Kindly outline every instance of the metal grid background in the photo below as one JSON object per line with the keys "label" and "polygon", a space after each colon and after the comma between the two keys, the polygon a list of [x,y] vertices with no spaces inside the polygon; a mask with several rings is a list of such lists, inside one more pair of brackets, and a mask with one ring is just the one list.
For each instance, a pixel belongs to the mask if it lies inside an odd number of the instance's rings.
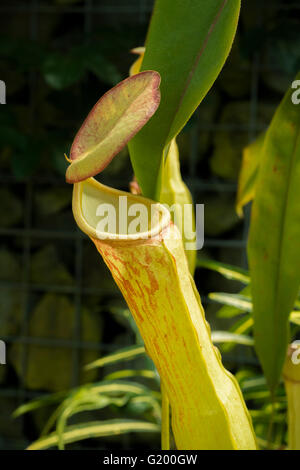
{"label": "metal grid background", "polygon": [[[23,249],[22,262],[22,280],[17,283],[0,282],[0,290],[10,288],[17,292],[22,297],[22,308],[23,314],[21,335],[13,337],[1,337],[7,344],[16,342],[22,344],[22,362],[23,378],[26,374],[28,346],[34,344],[42,346],[71,348],[73,356],[72,385],[77,385],[79,380],[79,359],[80,351],[86,348],[98,350],[104,352],[109,351],[113,346],[106,344],[85,343],[81,339],[81,318],[82,296],[86,295],[103,294],[102,289],[90,289],[82,286],[82,264],[84,235],[73,227],[68,231],[40,230],[33,226],[33,199],[34,189],[37,182],[34,178],[28,181],[19,181],[3,173],[0,177],[1,184],[6,183],[23,185],[25,190],[24,208],[24,227],[12,229],[0,228],[0,237],[18,237],[22,242]],[[40,338],[33,338],[29,336],[29,316],[30,312],[29,301],[30,294],[34,293],[49,292],[72,295],[74,299],[76,315],[74,333],[71,341]],[[30,280],[31,246],[33,238],[46,240],[72,242],[74,246],[76,278],[74,286],[44,285],[32,284]],[[95,15],[112,15],[116,18],[130,17],[131,21],[146,25],[153,7],[153,0],[105,0],[101,1],[93,0],[86,0],[83,5],[59,6],[59,12],[82,15],[84,35],[92,32]],[[201,123],[198,119],[192,130],[190,138],[190,152],[188,166],[188,171],[185,178],[192,191],[219,192],[235,193],[237,185],[217,179],[209,180],[202,180],[196,176],[197,151],[196,142],[197,134],[202,131]],[[28,33],[31,39],[38,40],[38,30],[39,14],[43,13],[50,14],[56,11],[57,7],[37,0],[22,3],[13,1],[5,5],[0,5],[0,14],[7,12],[28,12],[30,17],[30,29]],[[257,125],[257,113],[259,74],[262,66],[259,55],[255,54],[249,72],[251,80],[250,112],[247,126],[241,130],[247,132],[250,142],[260,130]],[[239,249],[242,253],[241,264],[246,264],[245,248],[248,230],[249,217],[245,217],[244,221],[241,239],[205,239],[205,247],[227,247]],[[26,389],[21,380],[18,388],[11,389],[5,388],[0,389],[0,397],[16,397],[19,404],[37,395],[37,393]],[[23,448],[26,442],[0,439],[0,448]],[[51,184],[60,186],[65,184],[63,180],[44,177],[39,177],[38,184]],[[257,21],[262,22],[265,8],[272,8],[272,2],[261,2],[261,14]],[[283,3],[276,8],[299,8],[299,4]],[[222,125],[215,124],[208,129],[214,133],[222,130]],[[34,93],[34,75],[31,79],[31,93]],[[231,128],[237,125],[233,122]]]}

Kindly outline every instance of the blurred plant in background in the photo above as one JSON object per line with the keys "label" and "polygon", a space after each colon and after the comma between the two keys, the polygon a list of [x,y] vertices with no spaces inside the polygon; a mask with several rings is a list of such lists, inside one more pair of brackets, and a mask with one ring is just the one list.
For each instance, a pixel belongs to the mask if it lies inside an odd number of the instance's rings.
{"label": "blurred plant in background", "polygon": [[[14,413],[15,417],[44,407],[57,406],[49,417],[41,434],[40,439],[30,445],[28,449],[37,450],[57,446],[61,450],[67,444],[85,439],[115,436],[125,433],[135,432],[140,434],[150,432],[160,434],[161,413],[159,385],[159,377],[151,360],[146,355],[142,340],[129,310],[120,308],[112,308],[110,313],[119,316],[134,331],[136,339],[136,345],[118,350],[89,364],[84,368],[91,370],[104,367],[105,373],[102,381],[84,385],[68,391],[45,396],[32,401],[18,408]],[[99,421],[80,419],[76,416],[87,412],[93,412],[93,419],[99,415]],[[100,409],[105,411],[104,416],[114,417],[114,419],[103,419],[103,414],[99,413]],[[132,364],[130,369],[124,369],[124,362]],[[74,420],[76,424],[69,425],[69,421]]]}
{"label": "blurred plant in background", "polygon": [[[220,347],[224,363],[230,363],[232,368],[237,370],[236,376],[240,385],[252,418],[259,445],[264,449],[271,448],[276,449],[285,448],[287,444],[287,402],[282,379],[276,391],[273,401],[266,380],[257,361],[253,348],[254,344],[251,289],[249,272],[240,268],[214,261],[198,261],[198,267],[212,270],[232,281],[236,281],[243,285],[243,289],[239,293],[213,292],[208,295],[213,302],[223,305],[216,313],[217,317],[224,320],[225,331],[233,334],[233,339]],[[295,309],[290,313],[291,337],[295,338],[300,331],[300,295],[295,303]],[[241,350],[239,345],[249,346],[252,348]],[[232,354],[236,350],[235,356]]]}
{"label": "blurred plant in background", "polygon": [[[85,385],[63,392],[47,395],[33,400],[21,406],[12,414],[16,418],[22,415],[44,408],[56,407],[49,416],[38,440],[32,443],[27,449],[34,450],[40,450],[58,446],[60,450],[64,449],[66,444],[74,443],[86,439],[107,437],[134,432],[139,433],[153,432],[157,434],[161,433],[161,394],[159,390],[160,379],[153,363],[146,353],[140,334],[129,310],[113,307],[110,313],[118,316],[125,321],[135,334],[136,344],[116,351],[85,366],[87,370],[102,368],[106,371],[102,381]],[[229,349],[236,345],[253,346],[252,338],[243,334],[236,333],[233,328],[233,332],[223,331],[212,331],[212,339],[215,344],[226,344]],[[232,279],[240,280],[241,271],[229,266],[216,263],[207,262],[203,265],[219,271],[226,270],[226,276]],[[246,383],[245,390],[259,384],[265,392],[264,397],[267,402],[268,394],[262,375],[257,382]],[[88,416],[88,420],[84,419],[86,412],[93,412],[93,420]],[[124,368],[124,362],[131,364],[129,369]],[[243,379],[245,371],[241,370],[239,374]],[[101,410],[106,410],[105,414],[97,413]],[[247,371],[246,376],[251,376],[251,372]],[[107,420],[107,416],[116,418]],[[99,414],[99,421],[94,420]]]}

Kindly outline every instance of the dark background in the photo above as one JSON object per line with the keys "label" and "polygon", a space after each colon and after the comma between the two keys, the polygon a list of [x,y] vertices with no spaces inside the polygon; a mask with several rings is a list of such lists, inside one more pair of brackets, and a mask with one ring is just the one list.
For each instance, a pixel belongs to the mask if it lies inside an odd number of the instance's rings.
{"label": "dark background", "polygon": [[[0,338],[7,343],[7,365],[0,365],[0,449],[22,448],[37,437],[46,418],[42,412],[14,421],[10,415],[18,405],[41,393],[58,391],[101,377],[101,372],[87,374],[82,372],[82,366],[103,354],[134,342],[134,334],[118,320],[117,308],[125,308],[121,297],[94,246],[76,229],[71,210],[71,187],[64,182],[66,163],[63,154],[68,153],[73,137],[89,110],[105,91],[126,77],[134,57],[129,52],[131,48],[143,45],[153,3],[146,0],[64,0],[32,1],[0,0],[0,79],[5,81],[7,88],[7,104],[0,107]],[[179,137],[183,177],[193,192],[194,202],[205,203],[205,246],[198,255],[246,267],[245,249],[249,216],[240,221],[234,211],[236,184],[243,147],[268,125],[275,109],[300,66],[299,1],[267,1],[244,0],[238,32],[232,52],[217,82]],[[236,291],[237,285],[207,271],[197,270],[196,281],[206,307],[207,316],[213,326],[220,326],[214,315],[217,306],[207,303],[206,294],[211,291]],[[128,154],[125,149],[101,175],[101,181],[118,188],[127,189],[132,173]],[[120,438],[100,441],[103,448],[140,446],[143,441],[124,436]],[[156,438],[146,436],[149,446],[158,444]],[[240,361],[255,361],[252,357],[243,356]]]}

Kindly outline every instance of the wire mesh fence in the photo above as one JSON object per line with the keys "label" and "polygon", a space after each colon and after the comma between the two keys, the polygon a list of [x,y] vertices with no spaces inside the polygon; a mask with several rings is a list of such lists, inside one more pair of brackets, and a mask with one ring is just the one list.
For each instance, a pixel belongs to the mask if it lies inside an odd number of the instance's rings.
{"label": "wire mesh fence", "polygon": [[[100,355],[116,347],[106,341],[94,341],[82,337],[82,312],[85,307],[85,298],[94,297],[119,298],[117,290],[108,291],[107,285],[90,286],[85,282],[84,265],[84,254],[87,243],[85,236],[77,229],[72,221],[70,208],[70,222],[60,227],[52,227],[50,222],[40,228],[36,221],[36,200],[41,187],[52,187],[54,192],[65,185],[63,177],[49,176],[43,174],[27,179],[16,178],[12,173],[3,171],[0,177],[2,187],[17,193],[22,201],[23,220],[13,227],[0,226],[0,235],[3,246],[12,242],[18,247],[20,254],[20,270],[17,280],[12,281],[2,276],[0,286],[2,299],[10,291],[20,302],[20,328],[13,334],[0,335],[6,345],[18,345],[18,379],[7,380],[2,383],[0,393],[1,398],[13,398],[15,406],[42,392],[29,388],[27,378],[31,347],[37,347],[51,349],[67,349],[71,353],[69,387],[79,385],[84,351],[93,351]],[[205,156],[212,150],[210,145],[204,152],[204,158],[199,159],[199,139],[227,133],[234,139],[235,134],[244,134],[244,141],[250,142],[268,123],[260,118],[259,101],[266,89],[260,78],[266,71],[276,69],[276,64],[268,63],[265,56],[259,51],[253,53],[247,64],[240,63],[237,68],[243,71],[241,80],[246,80],[248,89],[243,98],[249,103],[243,123],[234,121],[234,116],[220,123],[219,114],[223,111],[219,107],[217,112],[210,121],[203,119],[200,106],[186,131],[183,144],[187,146],[187,157],[183,162],[183,176],[192,191],[195,202],[206,203],[206,198],[210,199],[211,194],[220,199],[229,197],[233,202],[236,190],[236,182],[232,179],[224,178],[207,170],[207,163]],[[100,0],[87,0],[83,2],[56,2],[31,0],[27,2],[13,0],[0,4],[0,12],[2,19],[19,15],[28,27],[28,37],[34,41],[39,41],[40,27],[40,20],[43,15],[64,15],[64,21],[76,23],[77,30],[81,28],[81,35],[89,35],[96,28],[102,25],[124,23],[128,24],[128,28],[135,28],[138,24],[145,32],[153,6],[153,0]],[[74,306],[74,317],[69,338],[32,335],[31,321],[33,298],[45,293],[64,295],[71,299]],[[51,244],[61,245],[61,250],[73,264],[72,269],[74,274],[72,282],[44,282],[32,277],[32,264],[33,254],[38,242],[39,246]],[[230,230],[224,235],[206,235],[204,248],[217,257],[219,250],[236,250],[237,254],[234,258],[238,264],[246,266],[246,245],[249,221],[249,210],[243,220],[237,223],[237,230]],[[257,28],[264,28],[270,10],[284,15],[299,12],[299,4],[294,2],[255,2],[257,6]],[[0,448],[23,448],[26,443],[20,431],[18,440],[12,433],[0,439]],[[27,104],[32,110],[30,125],[34,128],[36,119],[34,105],[36,79],[34,71],[29,78],[28,94],[30,98]],[[120,176],[109,180],[109,184],[122,188],[128,184]],[[247,2],[243,2],[244,16],[247,17]],[[204,295],[208,292],[204,292],[199,281],[200,292]],[[225,74],[230,64],[225,66]],[[123,447],[128,442],[123,440]],[[24,423],[17,424],[22,428]]]}

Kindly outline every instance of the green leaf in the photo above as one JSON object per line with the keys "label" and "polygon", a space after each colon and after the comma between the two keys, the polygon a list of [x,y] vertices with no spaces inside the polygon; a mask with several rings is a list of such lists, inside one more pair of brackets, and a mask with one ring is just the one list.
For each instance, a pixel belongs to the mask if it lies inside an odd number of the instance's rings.
{"label": "green leaf", "polygon": [[145,348],[142,346],[131,346],[126,348],[119,350],[111,354],[97,360],[85,366],[85,369],[88,370],[105,366],[114,363],[130,360],[134,359],[139,356],[145,354]]}
{"label": "green leaf", "polygon": [[154,416],[157,421],[161,421],[161,407],[158,401],[152,397],[150,396],[137,396],[139,397],[134,397],[129,401],[127,406],[126,408],[130,413],[134,413],[136,415],[140,415],[148,411],[152,411]]}
{"label": "green leaf", "polygon": [[249,284],[250,278],[248,271],[238,267],[223,263],[212,260],[208,260],[204,259],[205,260],[197,259],[197,267],[201,267],[213,270],[221,274],[226,278],[230,280],[234,280],[239,281],[245,284]]}
{"label": "green leaf", "polygon": [[54,405],[52,404],[58,403],[62,400],[67,396],[68,392],[59,392],[57,393],[51,394],[44,396],[40,397],[22,405],[17,408],[13,413],[13,417],[16,418],[26,413],[31,412],[42,407],[49,406]]}
{"label": "green leaf", "polygon": [[150,389],[141,384],[129,381],[128,382],[124,381],[117,381],[107,382],[103,381],[96,384],[94,384],[87,386],[82,387],[88,390],[92,393],[103,393],[110,394],[108,393],[115,394],[126,393],[134,395],[149,393],[151,394],[153,392]]}
{"label": "green leaf", "polygon": [[245,393],[249,391],[258,391],[265,390],[266,388],[266,382],[265,377],[261,376],[255,376],[242,381],[241,386],[243,393]]}
{"label": "green leaf", "polygon": [[[251,313],[253,309],[251,295],[251,290],[250,285],[244,288],[239,294],[231,294],[219,292],[209,294],[208,297],[218,303],[223,304],[223,307],[219,310],[217,314],[219,318],[231,318],[246,312]],[[289,320],[290,322],[297,325],[300,325],[300,311],[294,310],[290,313]],[[296,301],[294,306],[298,306],[298,302]]]}
{"label": "green leaf", "polygon": [[226,331],[216,331],[212,332],[212,340],[214,344],[223,343],[232,343],[249,346],[253,346],[254,344],[254,339],[249,336]]}
{"label": "green leaf", "polygon": [[217,293],[210,293],[208,297],[213,300],[223,304],[226,305],[235,307],[239,312],[237,313],[246,312],[251,312],[252,310],[252,305],[251,298],[240,294],[231,294],[219,292],[215,292]]}
{"label": "green leaf", "polygon": [[93,72],[100,80],[113,86],[122,80],[121,75],[116,66],[112,63],[96,50],[92,50],[90,46],[86,50],[86,57],[85,61],[87,68]]}
{"label": "green leaf", "polygon": [[159,197],[159,202],[162,204],[167,204],[168,207],[172,208],[171,213],[172,220],[179,229],[181,231],[184,247],[188,247],[191,249],[185,249],[185,253],[187,258],[190,272],[193,277],[194,275],[197,252],[195,248],[196,243],[195,228],[195,216],[193,208],[188,214],[186,208],[191,206],[193,202],[192,196],[188,188],[182,179],[180,168],[180,164],[178,146],[175,137],[170,144],[169,149],[162,172],[162,180],[161,191]]}
{"label": "green leaf", "polygon": [[160,94],[159,90],[160,78],[159,73],[152,71],[146,71],[130,77],[123,81],[103,95],[90,112],[74,139],[70,153],[71,165],[67,168],[66,177],[67,182],[72,183],[84,180],[99,173],[109,164],[112,159],[145,124],[155,112],[160,102]]}
{"label": "green leaf", "polygon": [[290,336],[288,319],[298,293],[300,281],[300,201],[299,197],[300,177],[300,116],[299,107],[292,103],[292,97],[293,89],[289,89],[279,107],[266,134],[252,210],[248,249],[252,289],[255,343],[256,350],[262,365],[270,389],[273,393],[278,384]]}
{"label": "green leaf", "polygon": [[17,417],[26,413],[33,411],[42,407],[52,405],[78,393],[85,394],[83,393],[94,394],[100,393],[105,394],[119,395],[123,393],[132,395],[151,394],[151,390],[143,385],[133,382],[119,381],[114,381],[112,382],[106,381],[90,384],[75,388],[70,391],[60,392],[37,398],[17,408],[12,416]]}
{"label": "green leaf", "polygon": [[180,131],[210,89],[222,68],[230,50],[236,30],[240,7],[240,0],[169,0],[156,0],[151,23],[146,42],[146,50],[141,70],[155,70],[159,72],[162,78],[161,91],[162,96],[161,105],[157,113],[145,127],[129,144],[130,153],[135,173],[144,195],[153,198],[160,192],[158,181],[164,151],[170,142]]}
{"label": "green leaf", "polygon": [[261,159],[261,155],[265,138],[265,133],[261,133],[257,139],[244,149],[241,168],[239,176],[236,206],[236,211],[241,218],[243,214],[242,208],[247,204],[254,198],[260,159]]}
{"label": "green leaf", "polygon": [[65,403],[57,420],[57,425],[56,429],[58,437],[58,446],[60,450],[64,449],[64,434],[67,422],[72,416],[81,412],[88,411],[97,410],[102,409],[110,405],[123,406],[127,403],[129,397],[125,395],[122,398],[118,397],[107,396],[102,394],[95,393],[93,394],[88,391],[79,392],[71,395],[71,396]]}
{"label": "green leaf", "polygon": [[300,326],[300,312],[294,311],[293,311],[290,316],[290,322],[299,326]]}
{"label": "green leaf", "polygon": [[[248,314],[240,318],[230,327],[231,333],[240,336],[240,335],[244,335],[249,332],[252,331],[253,325],[253,319],[254,318]],[[235,342],[229,342],[223,346],[223,351],[227,353],[231,351],[235,345]],[[252,341],[252,346],[254,345],[254,341],[251,337]]]}
{"label": "green leaf", "polygon": [[[64,430],[62,437],[64,444],[67,444],[80,441],[86,439],[108,436],[113,436],[133,432],[160,432],[160,427],[159,425],[147,422],[130,420],[110,420],[106,421],[97,421],[69,426]],[[28,447],[27,450],[38,450],[47,449],[58,445],[58,434],[55,432],[47,436],[37,440]]]}
{"label": "green leaf", "polygon": [[146,370],[137,370],[135,369],[129,370],[125,369],[127,370],[121,370],[113,372],[105,376],[104,380],[111,380],[127,378],[132,377],[140,377],[154,379],[156,378],[156,375],[154,371],[145,369]]}
{"label": "green leaf", "polygon": [[[232,318],[239,315],[244,313],[245,312],[243,302],[240,304],[236,302],[236,299],[231,299],[227,297],[227,301],[223,302],[223,298],[222,296],[218,298],[213,299],[216,301],[224,305],[223,306],[219,311],[218,309],[217,316],[220,318]],[[237,295],[241,295],[244,299],[246,296],[246,298],[251,297],[251,285],[249,284]]]}
{"label": "green leaf", "polygon": [[45,80],[49,86],[58,90],[62,90],[79,81],[83,77],[85,70],[84,63],[81,61],[79,61],[77,56],[71,53],[64,55],[57,53],[53,53],[52,55],[48,56],[43,65],[43,72]]}

